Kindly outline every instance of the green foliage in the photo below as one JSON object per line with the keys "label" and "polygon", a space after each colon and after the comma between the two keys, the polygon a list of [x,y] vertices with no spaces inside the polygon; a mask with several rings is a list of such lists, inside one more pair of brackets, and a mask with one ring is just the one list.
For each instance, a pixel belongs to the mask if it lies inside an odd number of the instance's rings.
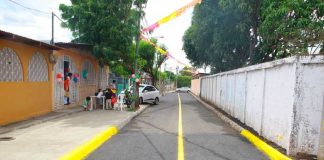
{"label": "green foliage", "polygon": [[[148,0],[88,0],[84,1],[76,0],[72,0],[70,6],[63,4],[59,5],[62,12],[62,18],[67,22],[61,25],[68,28],[72,31],[74,38],[74,42],[94,44],[94,54],[98,59],[100,64],[109,64],[112,69],[123,75],[129,75],[133,70],[133,66],[135,58],[135,49],[133,42],[138,33],[138,28],[137,21],[139,18],[139,11],[138,7],[142,7],[142,6]],[[136,5],[134,9],[133,3]]]}
{"label": "green foliage", "polygon": [[168,71],[164,71],[164,72],[167,76],[167,79],[170,79],[170,81],[175,81],[176,77],[176,75],[172,72]]}
{"label": "green foliage", "polygon": [[323,22],[324,14],[324,2],[321,0],[311,0],[278,1],[264,0],[261,10],[261,16],[260,35],[262,39],[260,47],[260,57],[266,60],[270,60],[278,58],[281,58],[293,55],[297,55],[308,54],[308,47],[313,47],[319,44],[323,45],[324,35],[324,20]]}
{"label": "green foliage", "polygon": [[177,79],[177,88],[184,87],[190,87],[191,85],[191,76],[178,76]]}
{"label": "green foliage", "polygon": [[164,81],[168,80],[169,77],[167,73],[166,72],[162,72],[158,71],[159,77],[162,81]]}
{"label": "green foliage", "polygon": [[[159,72],[158,70],[163,62],[166,60],[166,56],[165,56],[160,53],[158,53],[154,46],[144,41],[140,41],[139,48],[139,54],[143,63],[142,67],[141,65],[142,70],[151,75],[153,85],[155,85],[156,81],[159,77]],[[155,39],[150,40],[154,43],[157,43],[157,40]],[[165,49],[166,51],[166,47],[162,45],[161,48]]]}
{"label": "green foliage", "polygon": [[239,67],[245,64],[248,58],[249,40],[249,28],[245,21],[246,11],[242,11],[237,9],[233,6],[225,8],[222,6],[218,0],[205,0],[200,4],[195,7],[191,26],[185,33],[183,39],[184,43],[183,48],[192,64],[197,67],[210,66],[214,72],[219,72]]}
{"label": "green foliage", "polygon": [[186,76],[192,76],[192,73],[190,68],[188,67],[184,67],[179,73],[181,74],[179,75]]}
{"label": "green foliage", "polygon": [[324,34],[324,4],[323,0],[285,0],[281,1],[267,0],[204,0],[201,4],[195,6],[191,25],[185,33],[183,40],[183,46],[188,58],[194,66],[199,67],[210,66],[213,73],[234,69],[251,64],[263,62],[294,55],[307,54],[309,47],[315,47],[319,45],[323,48]]}

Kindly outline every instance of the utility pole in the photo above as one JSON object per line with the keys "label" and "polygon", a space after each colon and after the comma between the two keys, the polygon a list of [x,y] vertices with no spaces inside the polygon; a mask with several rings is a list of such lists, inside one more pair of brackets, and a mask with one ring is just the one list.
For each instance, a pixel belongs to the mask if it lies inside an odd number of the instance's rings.
{"label": "utility pole", "polygon": [[52,38],[50,44],[53,45],[54,45],[54,12],[52,12]]}
{"label": "utility pole", "polygon": [[178,88],[177,85],[178,81],[177,83],[178,77],[178,72],[179,66],[177,66],[176,69],[176,88]]}
{"label": "utility pole", "polygon": [[[140,22],[141,18],[142,6],[143,5],[139,4],[139,15],[138,22],[137,27],[138,25],[138,31],[136,39],[136,48],[135,57],[134,74],[136,75],[138,67],[137,69],[137,57],[139,50],[139,43],[140,33],[141,35],[140,30]],[[138,108],[139,106],[139,92],[138,94],[139,90],[138,87],[139,87],[136,81],[133,84],[133,94],[134,92],[136,97],[135,100],[135,108]]]}

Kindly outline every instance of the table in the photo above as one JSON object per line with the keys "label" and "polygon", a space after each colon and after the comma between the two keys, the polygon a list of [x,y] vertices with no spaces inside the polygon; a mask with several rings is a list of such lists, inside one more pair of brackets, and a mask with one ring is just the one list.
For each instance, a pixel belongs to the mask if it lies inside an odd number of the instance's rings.
{"label": "table", "polygon": [[93,102],[92,98],[101,98],[103,103],[103,109],[104,111],[106,106],[105,105],[105,96],[98,97],[96,96],[90,96],[90,100],[91,98],[90,102],[91,108],[90,110],[93,110]]}

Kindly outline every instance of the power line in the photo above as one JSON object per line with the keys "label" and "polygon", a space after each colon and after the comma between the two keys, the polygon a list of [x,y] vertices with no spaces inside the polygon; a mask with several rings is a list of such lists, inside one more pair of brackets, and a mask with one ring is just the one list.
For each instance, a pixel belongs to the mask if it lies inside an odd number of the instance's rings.
{"label": "power line", "polygon": [[32,8],[25,6],[13,0],[7,0],[9,1],[26,9],[38,12],[44,14],[52,14],[53,13],[56,18],[60,20],[60,21],[64,23],[64,21],[58,16],[53,12],[47,12]]}
{"label": "power line", "polygon": [[28,7],[25,6],[13,0],[7,0],[9,1],[24,8],[30,10],[38,12],[44,14],[52,14],[50,12],[46,12],[36,9]]}

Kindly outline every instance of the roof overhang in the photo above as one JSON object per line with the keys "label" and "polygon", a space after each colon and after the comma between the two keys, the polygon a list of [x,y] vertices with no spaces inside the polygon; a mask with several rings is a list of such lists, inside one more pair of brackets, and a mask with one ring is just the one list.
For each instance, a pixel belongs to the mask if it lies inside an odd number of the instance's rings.
{"label": "roof overhang", "polygon": [[92,51],[92,50],[94,46],[95,45],[83,43],[69,43],[59,42],[54,44],[56,45],[56,46],[64,48],[72,48],[79,49],[83,49],[87,50]]}
{"label": "roof overhang", "polygon": [[4,39],[7,40],[21,43],[32,46],[49,50],[61,50],[61,48],[59,47],[54,46],[43,42],[31,39],[21,36],[11,33],[0,30],[0,39]]}

